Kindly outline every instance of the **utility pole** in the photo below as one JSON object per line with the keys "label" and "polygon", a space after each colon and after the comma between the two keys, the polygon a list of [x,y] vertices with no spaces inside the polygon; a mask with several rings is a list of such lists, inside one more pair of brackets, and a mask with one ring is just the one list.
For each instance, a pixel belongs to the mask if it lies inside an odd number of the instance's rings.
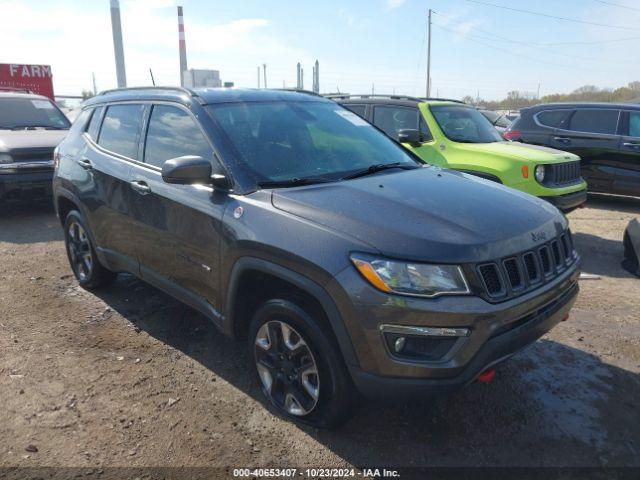
{"label": "utility pole", "polygon": [[432,15],[432,11],[433,10],[429,9],[428,14],[428,33],[427,66],[426,94],[426,97],[429,98],[431,90],[431,45]]}
{"label": "utility pole", "polygon": [[257,87],[260,88],[260,79],[261,75],[260,66],[258,66],[257,69]]}
{"label": "utility pole", "polygon": [[264,82],[264,88],[267,88],[267,75],[266,70],[267,72],[267,67],[266,63],[264,64],[263,64]]}
{"label": "utility pole", "polygon": [[122,88],[126,87],[126,77],[124,53],[122,35],[119,0],[111,0],[110,4],[111,16],[112,31],[116,69],[117,82],[118,88]]}
{"label": "utility pole", "polygon": [[538,83],[537,96],[538,101],[540,98],[540,83]]}
{"label": "utility pole", "polygon": [[94,95],[97,95],[97,90],[96,81],[95,72],[92,72],[92,77],[93,89]]}
{"label": "utility pole", "polygon": [[372,83],[372,93],[370,94],[374,95],[375,93],[375,85],[376,84]]}

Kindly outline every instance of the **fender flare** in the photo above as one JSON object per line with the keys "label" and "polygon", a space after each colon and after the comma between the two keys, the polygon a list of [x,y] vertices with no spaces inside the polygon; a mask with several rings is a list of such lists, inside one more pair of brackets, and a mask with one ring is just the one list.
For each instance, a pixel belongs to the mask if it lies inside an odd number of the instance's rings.
{"label": "fender flare", "polygon": [[226,334],[233,337],[235,319],[233,315],[233,306],[239,293],[238,286],[242,274],[248,270],[255,270],[278,278],[294,285],[315,299],[323,308],[347,366],[358,366],[358,361],[351,340],[336,304],[324,288],[312,279],[297,272],[260,258],[254,257],[242,257],[235,262],[231,272],[226,295],[225,312],[222,328]]}

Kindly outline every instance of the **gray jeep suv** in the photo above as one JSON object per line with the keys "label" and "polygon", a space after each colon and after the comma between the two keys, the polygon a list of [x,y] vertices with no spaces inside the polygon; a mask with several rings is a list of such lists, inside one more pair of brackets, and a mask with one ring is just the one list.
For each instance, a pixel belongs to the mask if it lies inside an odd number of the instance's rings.
{"label": "gray jeep suv", "polygon": [[347,417],[359,396],[422,395],[452,390],[472,382],[496,364],[538,339],[568,314],[578,292],[578,257],[564,216],[547,202],[476,177],[426,166],[370,124],[333,102],[308,93],[262,90],[157,88],[108,91],[88,101],[59,150],[54,185],[55,205],[64,230],[69,261],[80,284],[88,289],[105,286],[123,271],[133,273],[204,314],[229,337],[248,339],[253,371],[270,406],[285,416],[317,426],[333,426]]}

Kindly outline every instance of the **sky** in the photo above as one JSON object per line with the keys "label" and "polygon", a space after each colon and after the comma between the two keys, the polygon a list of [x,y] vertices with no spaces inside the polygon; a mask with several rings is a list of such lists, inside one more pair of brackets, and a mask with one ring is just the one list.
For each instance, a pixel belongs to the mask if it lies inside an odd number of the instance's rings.
{"label": "sky", "polygon": [[[233,81],[237,87],[257,87],[257,66],[267,63],[268,87],[295,87],[297,61],[305,68],[305,87],[310,89],[312,64],[319,59],[321,92],[378,93],[425,95],[427,55],[427,10],[433,8],[432,47],[432,96],[459,98],[469,95],[491,100],[503,98],[510,90],[544,94],[569,91],[586,84],[615,88],[640,79],[640,0],[479,0],[277,0],[120,0],[128,86],[149,85],[151,67],[157,84],[174,85],[179,83],[178,37],[176,5],[184,6],[188,67],[218,69],[223,81]],[[78,95],[84,89],[91,89],[94,72],[98,90],[116,87],[116,81],[111,30],[109,0],[0,0],[2,39],[0,43],[0,63],[31,63],[52,65],[56,95]],[[527,10],[612,26],[583,24],[507,10],[487,4]]]}

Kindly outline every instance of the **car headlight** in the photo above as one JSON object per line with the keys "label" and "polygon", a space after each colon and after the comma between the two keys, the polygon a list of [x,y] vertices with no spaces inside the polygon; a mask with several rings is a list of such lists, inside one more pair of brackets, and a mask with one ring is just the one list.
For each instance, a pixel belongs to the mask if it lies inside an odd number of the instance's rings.
{"label": "car headlight", "polygon": [[0,165],[3,164],[8,164],[13,163],[13,159],[11,155],[3,153],[0,153]]}
{"label": "car headlight", "polygon": [[440,265],[406,262],[376,258],[369,258],[359,255],[352,255],[351,259],[357,269],[365,279],[375,287],[384,292],[415,296],[432,297],[449,294],[469,294],[470,290],[460,266],[454,265]]}
{"label": "car headlight", "polygon": [[537,165],[535,169],[535,177],[538,182],[541,183],[544,181],[545,177],[545,166],[543,165]]}

